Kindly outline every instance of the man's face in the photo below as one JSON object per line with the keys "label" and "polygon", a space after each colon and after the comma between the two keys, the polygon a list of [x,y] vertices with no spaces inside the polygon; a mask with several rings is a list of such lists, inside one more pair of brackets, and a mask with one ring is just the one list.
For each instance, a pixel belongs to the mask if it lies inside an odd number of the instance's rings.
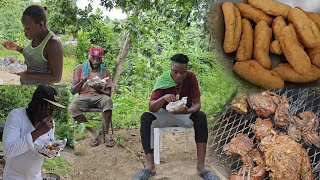
{"label": "man's face", "polygon": [[56,106],[55,106],[52,104],[48,102],[46,102],[43,106],[41,112],[40,110],[41,115],[38,116],[45,117],[52,117],[54,113],[55,109],[56,111]]}
{"label": "man's face", "polygon": [[174,80],[177,84],[181,84],[186,77],[187,73],[187,64],[178,63],[176,62],[172,62],[171,67],[171,74]]}
{"label": "man's face", "polygon": [[92,56],[91,55],[89,56],[90,64],[92,69],[98,69],[100,65],[102,62],[102,57]]}
{"label": "man's face", "polygon": [[24,33],[26,38],[30,40],[31,40],[37,37],[37,36],[40,32],[41,28],[42,25],[43,27],[43,22],[42,22],[38,24],[36,24],[32,18],[28,16],[24,15],[21,20],[24,28]]}

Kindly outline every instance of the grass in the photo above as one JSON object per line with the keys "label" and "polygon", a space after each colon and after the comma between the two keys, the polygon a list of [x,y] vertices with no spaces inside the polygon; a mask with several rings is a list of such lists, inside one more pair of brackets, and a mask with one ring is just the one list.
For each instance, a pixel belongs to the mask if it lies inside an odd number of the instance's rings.
{"label": "grass", "polygon": [[63,157],[59,156],[52,159],[45,159],[44,166],[43,164],[43,169],[45,169],[45,172],[49,172],[57,174],[61,176],[71,175],[72,171],[72,168],[70,163],[66,161]]}

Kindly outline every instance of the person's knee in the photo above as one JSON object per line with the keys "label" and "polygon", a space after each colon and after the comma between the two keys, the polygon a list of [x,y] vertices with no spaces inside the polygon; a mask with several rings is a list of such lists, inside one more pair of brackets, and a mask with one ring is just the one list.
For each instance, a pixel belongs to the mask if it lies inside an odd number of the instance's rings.
{"label": "person's knee", "polygon": [[207,118],[205,113],[201,111],[199,111],[197,112],[192,114],[190,118],[191,119],[193,120],[191,121],[205,123],[206,125],[207,121]]}
{"label": "person's knee", "polygon": [[74,118],[81,115],[82,114],[80,110],[79,111],[79,107],[75,104],[77,103],[71,103],[69,107],[68,106],[68,110],[72,117]]}
{"label": "person's knee", "polygon": [[101,96],[101,98],[100,103],[102,107],[102,108],[104,111],[108,110],[112,110],[113,106],[111,97],[107,96],[108,95],[105,95]]}
{"label": "person's knee", "polygon": [[144,112],[141,116],[140,121],[141,119],[141,125],[150,124],[151,126],[152,121],[156,119],[156,117],[152,114],[148,112]]}

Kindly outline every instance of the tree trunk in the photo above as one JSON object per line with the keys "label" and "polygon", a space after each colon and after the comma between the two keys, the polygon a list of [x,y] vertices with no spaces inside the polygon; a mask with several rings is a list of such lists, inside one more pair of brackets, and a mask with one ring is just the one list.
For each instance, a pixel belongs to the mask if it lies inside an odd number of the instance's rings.
{"label": "tree trunk", "polygon": [[117,57],[117,62],[114,73],[113,74],[113,79],[112,92],[115,92],[117,88],[117,85],[119,81],[121,73],[122,73],[123,65],[125,61],[131,47],[132,41],[131,37],[130,36],[130,32],[128,32],[126,36],[126,37],[125,41],[124,41],[121,49]]}

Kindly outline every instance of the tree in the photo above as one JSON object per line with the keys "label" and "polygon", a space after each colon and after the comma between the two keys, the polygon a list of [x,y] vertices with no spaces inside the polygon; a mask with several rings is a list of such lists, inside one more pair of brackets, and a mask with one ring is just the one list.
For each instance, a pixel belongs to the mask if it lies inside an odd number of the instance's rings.
{"label": "tree", "polygon": [[1,0],[0,3],[0,38],[8,39],[14,41],[18,40],[17,39],[23,31],[22,27],[21,20],[22,13],[24,10],[31,2],[30,0],[23,1],[11,0]]}
{"label": "tree", "polygon": [[56,33],[64,34],[66,30],[66,27],[70,26],[74,26],[77,19],[77,17],[78,9],[76,5],[76,0],[46,0],[45,4],[47,7],[48,21],[48,25],[51,30]]}
{"label": "tree", "polygon": [[[200,19],[204,13],[195,13],[199,16],[192,16],[195,11],[203,12],[204,7],[202,2],[195,0],[156,0],[152,1],[144,0],[101,0],[101,4],[109,10],[115,7],[118,7],[122,9],[128,14],[127,29],[129,33],[128,37],[131,39],[127,40],[123,43],[123,47],[130,47],[128,48],[123,48],[119,53],[126,56],[117,56],[122,58],[117,59],[118,65],[123,65],[126,57],[129,51],[132,44],[133,39],[137,39],[141,36],[157,31],[158,26],[159,25],[151,22],[156,18],[158,19],[157,23],[159,23],[160,18],[159,20],[158,16],[162,18],[160,23],[164,24],[164,26],[170,25],[168,26],[174,27],[178,30],[185,27],[190,25],[194,17]],[[113,79],[114,86],[112,91],[115,91],[118,83],[119,77],[121,74],[122,67],[117,66],[114,72]],[[150,23],[140,23],[148,21]],[[121,52],[126,51],[128,52]]]}

